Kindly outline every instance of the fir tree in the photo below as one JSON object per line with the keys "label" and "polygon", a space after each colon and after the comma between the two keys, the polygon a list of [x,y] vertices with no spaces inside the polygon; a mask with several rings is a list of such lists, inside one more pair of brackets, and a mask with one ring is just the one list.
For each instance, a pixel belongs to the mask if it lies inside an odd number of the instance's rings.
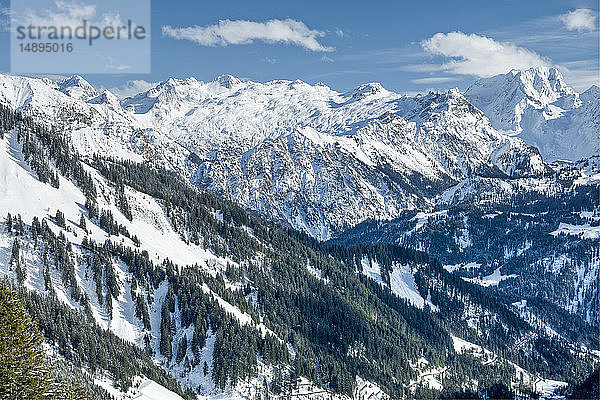
{"label": "fir tree", "polygon": [[9,263],[11,268],[15,268],[17,280],[19,284],[23,283],[26,277],[26,272],[24,267],[24,263],[23,259],[21,255],[19,239],[15,239],[12,246],[11,257]]}
{"label": "fir tree", "polygon": [[56,212],[55,221],[56,219],[56,224],[60,227],[65,228],[66,225],[64,213],[62,211],[58,210]]}
{"label": "fir tree", "polygon": [[13,225],[12,217],[10,213],[8,213],[5,224],[6,224],[6,228],[7,232],[11,233],[12,231],[12,223]]}
{"label": "fir tree", "polygon": [[170,325],[171,321],[169,309],[167,300],[162,305],[161,315],[160,336],[159,352],[169,360],[170,360],[172,356],[172,345],[171,332]]}
{"label": "fir tree", "polygon": [[85,218],[83,214],[83,212],[80,216],[80,218],[79,225],[82,230],[87,231],[86,222]]}
{"label": "fir tree", "polygon": [[183,360],[186,355],[187,351],[187,336],[184,334],[179,344],[176,358],[176,362],[179,363]]}
{"label": "fir tree", "polygon": [[21,215],[19,213],[16,218],[15,230],[17,234],[21,236],[24,235],[24,226]]}
{"label": "fir tree", "polygon": [[42,347],[43,337],[15,293],[10,287],[6,280],[1,280],[0,285],[0,398],[7,399],[44,399],[53,398],[57,392],[56,384],[51,377],[51,369],[45,361],[45,355]]}

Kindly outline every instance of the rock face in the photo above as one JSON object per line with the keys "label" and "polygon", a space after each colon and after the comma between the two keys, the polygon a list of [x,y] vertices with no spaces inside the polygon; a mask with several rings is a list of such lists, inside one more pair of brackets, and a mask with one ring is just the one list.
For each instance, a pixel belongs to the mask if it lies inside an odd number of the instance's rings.
{"label": "rock face", "polygon": [[593,86],[583,93],[579,94],[566,85],[560,72],[554,68],[537,67],[522,71],[514,70],[506,74],[483,79],[476,82],[464,93],[467,99],[486,114],[495,128],[520,137],[528,143],[538,148],[547,161],[561,159],[574,160],[600,154],[600,119],[598,111],[600,102],[600,92],[597,86]]}

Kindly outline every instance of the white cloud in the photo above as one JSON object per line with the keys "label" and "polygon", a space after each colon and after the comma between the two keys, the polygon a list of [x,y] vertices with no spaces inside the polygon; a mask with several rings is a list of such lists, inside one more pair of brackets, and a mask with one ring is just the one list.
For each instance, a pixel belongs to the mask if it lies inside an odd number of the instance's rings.
{"label": "white cloud", "polygon": [[446,57],[450,59],[438,68],[451,73],[484,77],[505,73],[512,69],[524,69],[534,66],[551,66],[551,62],[534,52],[507,42],[500,42],[487,37],[474,34],[467,35],[461,32],[452,32],[448,33],[438,33],[421,43],[422,47],[429,53]]}
{"label": "white cloud", "polygon": [[412,80],[411,82],[418,84],[428,84],[443,83],[455,81],[459,80],[459,78],[455,77],[428,77],[426,78],[421,78]]}
{"label": "white cloud", "polygon": [[335,32],[338,36],[342,38],[347,35],[342,29],[338,28],[337,28],[336,27]]}
{"label": "white cloud", "polygon": [[189,40],[203,46],[222,46],[251,43],[255,40],[260,40],[270,44],[279,42],[298,45],[312,51],[325,52],[333,51],[334,47],[327,47],[320,44],[316,38],[324,36],[324,32],[309,29],[303,22],[291,19],[280,20],[274,19],[264,22],[256,22],[244,20],[220,20],[218,24],[206,26],[194,26],[182,28],[174,28],[168,25],[162,27],[162,35],[176,39]]}
{"label": "white cloud", "polygon": [[[119,13],[114,11],[101,14],[97,13],[97,6],[92,4],[87,4],[83,2],[79,2],[55,1],[52,8],[47,9],[41,8],[26,8],[21,14],[13,13],[10,14],[11,19],[14,24],[26,26],[31,25],[42,27],[52,26],[59,27],[71,27],[72,30],[82,25],[83,20],[87,20],[88,25],[113,26],[120,26],[124,25]],[[137,25],[133,24],[134,28]]]}
{"label": "white cloud", "polygon": [[560,15],[560,19],[568,30],[586,31],[594,31],[596,28],[596,21],[597,17],[594,11],[588,9],[580,8],[562,15]]}
{"label": "white cloud", "polygon": [[143,80],[131,80],[121,86],[110,88],[109,91],[113,93],[117,98],[122,99],[133,96],[139,93],[144,92],[157,85],[159,82],[150,82]]}
{"label": "white cloud", "polygon": [[334,61],[334,60],[326,55],[324,55],[321,57],[321,61],[329,63],[333,63]]}
{"label": "white cloud", "polygon": [[47,26],[68,26],[73,29],[81,25],[83,19],[90,20],[96,17],[96,6],[83,3],[60,1],[55,1],[53,9],[38,9],[26,8],[24,15],[13,15],[14,21],[22,25]]}

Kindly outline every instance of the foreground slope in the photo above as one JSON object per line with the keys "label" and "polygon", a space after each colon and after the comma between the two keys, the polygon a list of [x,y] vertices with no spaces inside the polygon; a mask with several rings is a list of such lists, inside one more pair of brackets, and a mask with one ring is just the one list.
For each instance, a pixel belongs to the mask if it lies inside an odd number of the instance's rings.
{"label": "foreground slope", "polygon": [[[183,396],[194,392],[209,396],[279,396],[302,392],[314,397],[325,392],[344,399],[365,391],[381,398],[463,396],[465,391],[480,392],[502,387],[514,391],[534,391],[532,376],[524,370],[522,381],[516,364],[530,365],[537,373],[556,380],[578,383],[595,364],[596,356],[565,335],[551,338],[500,300],[489,296],[483,289],[453,276],[424,254],[396,246],[330,246],[252,216],[237,206],[195,188],[173,173],[144,164],[80,156],[71,146],[69,136],[51,132],[4,108],[0,157],[4,195],[0,201],[0,212],[7,216],[0,237],[0,271],[29,292],[26,303],[45,333],[48,343],[64,358],[85,369],[96,384],[108,380],[123,392],[149,377]],[[492,358],[475,356],[454,338],[466,339],[498,355]],[[577,365],[578,375],[560,366]],[[165,376],[156,365],[162,367],[172,378]]]}

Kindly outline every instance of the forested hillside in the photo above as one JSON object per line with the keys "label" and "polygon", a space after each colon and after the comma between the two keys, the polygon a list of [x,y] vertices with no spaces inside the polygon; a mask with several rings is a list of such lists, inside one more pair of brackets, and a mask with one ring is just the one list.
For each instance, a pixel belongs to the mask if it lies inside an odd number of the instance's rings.
{"label": "forested hillside", "polygon": [[[236,393],[262,398],[323,391],[340,398],[355,397],[368,386],[381,398],[452,398],[489,393],[504,395],[535,393],[581,383],[597,365],[599,355],[580,347],[580,341],[565,334],[553,335],[522,317],[514,307],[487,289],[455,277],[425,253],[394,244],[345,246],[324,243],[249,214],[242,208],[187,183],[180,176],[154,165],[100,157],[81,157],[64,134],[40,126],[30,119],[3,107],[0,158],[4,183],[0,208],[5,215],[0,237],[0,270],[23,294],[24,303],[44,335],[46,343],[64,360],[81,371],[87,386],[98,385],[123,393],[136,389],[141,379],[150,379],[182,397]],[[599,348],[592,335],[586,337],[592,350]]]}

